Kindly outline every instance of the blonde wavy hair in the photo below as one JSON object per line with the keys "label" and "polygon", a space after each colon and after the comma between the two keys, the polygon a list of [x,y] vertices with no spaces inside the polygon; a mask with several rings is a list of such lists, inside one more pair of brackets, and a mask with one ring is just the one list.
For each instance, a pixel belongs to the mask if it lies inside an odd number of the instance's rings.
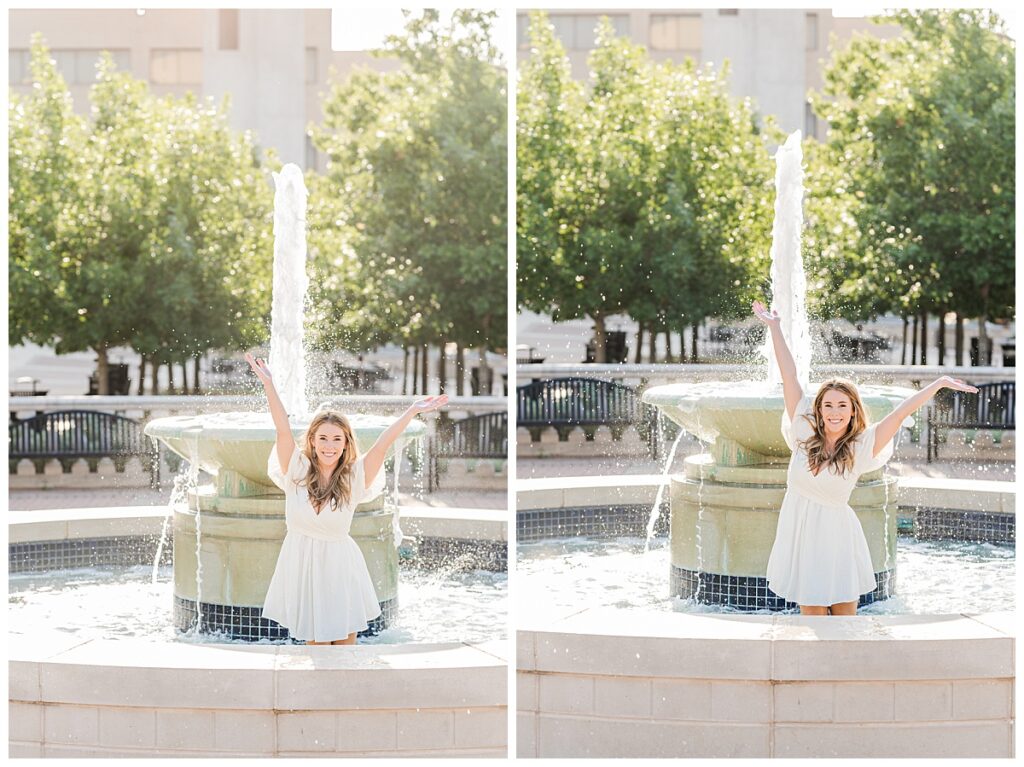
{"label": "blonde wavy hair", "polygon": [[[311,503],[318,511],[322,510],[325,503],[330,502],[331,511],[347,504],[352,497],[351,484],[354,464],[358,456],[356,440],[350,424],[345,416],[337,411],[326,410],[317,414],[310,423],[302,440],[302,451],[309,460],[309,468],[304,478],[299,484],[307,489]],[[345,446],[342,454],[329,479],[325,482],[322,478],[314,442],[317,431],[324,423],[340,427],[345,435]]]}
{"label": "blonde wavy hair", "polygon": [[[841,378],[832,378],[822,383],[813,402],[812,413],[803,416],[811,425],[813,433],[809,438],[800,442],[800,446],[807,451],[809,469],[816,475],[821,467],[833,467],[843,476],[853,469],[855,455],[854,443],[867,427],[865,408],[861,400],[855,384],[851,381]],[[838,391],[849,397],[853,412],[845,434],[839,437],[831,450],[826,447],[822,402],[825,394],[830,391]]]}

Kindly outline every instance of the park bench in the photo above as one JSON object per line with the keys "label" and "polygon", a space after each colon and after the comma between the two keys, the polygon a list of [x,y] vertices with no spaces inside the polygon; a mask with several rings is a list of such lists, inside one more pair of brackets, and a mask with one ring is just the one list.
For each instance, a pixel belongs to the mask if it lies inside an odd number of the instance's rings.
{"label": "park bench", "polygon": [[436,432],[428,443],[428,491],[434,491],[439,485],[439,463],[440,459],[467,458],[498,459],[506,460],[508,456],[508,416],[504,411],[477,415],[457,420],[442,418],[437,421]]}
{"label": "park bench", "polygon": [[546,427],[553,426],[564,441],[573,428],[582,426],[588,441],[592,441],[598,426],[609,426],[614,440],[619,439],[626,426],[634,425],[655,451],[656,417],[654,410],[641,402],[639,395],[634,389],[621,383],[581,377],[537,380],[517,388],[517,426],[528,429],[534,442],[539,441],[541,432]]}
{"label": "park bench", "polygon": [[927,416],[927,459],[929,463],[938,458],[938,447],[941,435],[950,430],[978,430],[1015,431],[1015,381],[980,384],[978,394],[944,389],[937,394]]}
{"label": "park bench", "polygon": [[94,467],[98,459],[110,457],[117,462],[135,456],[143,457],[143,465],[148,465],[154,487],[159,483],[158,445],[143,433],[141,424],[135,420],[115,414],[88,410],[72,410],[41,413],[26,419],[17,419],[12,412],[9,428],[9,469],[15,474],[19,460],[28,459],[40,464],[52,459],[59,459],[66,472],[77,459],[85,459]]}

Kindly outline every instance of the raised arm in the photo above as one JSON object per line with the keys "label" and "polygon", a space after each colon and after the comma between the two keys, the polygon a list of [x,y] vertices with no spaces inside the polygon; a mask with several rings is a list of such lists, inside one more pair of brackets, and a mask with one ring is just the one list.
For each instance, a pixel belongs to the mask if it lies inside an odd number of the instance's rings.
{"label": "raised arm", "polygon": [[371,478],[375,477],[383,465],[387,451],[412,420],[419,414],[432,411],[444,406],[448,401],[447,395],[440,395],[425,398],[412,404],[402,416],[388,427],[378,438],[374,444],[367,452],[364,458],[364,477],[368,488]]}
{"label": "raised arm", "polygon": [[876,456],[887,443],[895,436],[904,420],[916,411],[936,394],[940,390],[945,388],[974,393],[978,392],[978,389],[960,380],[947,376],[938,379],[903,401],[879,422],[875,431],[875,441],[872,455]]}
{"label": "raised arm", "polygon": [[294,451],[297,447],[288,420],[286,411],[274,385],[269,368],[264,360],[255,358],[247,353],[245,358],[263,385],[268,401],[269,407],[275,426],[277,435],[275,445],[282,473],[287,474],[289,464]]}
{"label": "raised arm", "polygon": [[761,301],[754,301],[752,307],[754,315],[768,327],[771,337],[776,359],[782,376],[785,405],[788,416],[793,419],[798,404],[803,396],[802,388],[799,382],[795,362],[781,330],[781,321],[777,311],[773,310],[769,313],[767,309]]}

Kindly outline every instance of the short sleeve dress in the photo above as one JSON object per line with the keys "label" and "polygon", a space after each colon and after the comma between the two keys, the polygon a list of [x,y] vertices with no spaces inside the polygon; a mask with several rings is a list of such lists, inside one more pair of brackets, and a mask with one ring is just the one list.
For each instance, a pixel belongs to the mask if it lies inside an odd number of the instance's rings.
{"label": "short sleeve dress", "polygon": [[799,444],[813,434],[813,427],[803,416],[810,414],[813,405],[810,397],[805,396],[799,402],[792,422],[784,410],[782,418],[782,433],[792,453],[787,476],[787,490],[780,510],[776,535],[767,568],[768,586],[776,594],[801,606],[824,606],[857,600],[860,595],[872,591],[876,585],[869,550],[861,524],[848,502],[859,476],[883,466],[893,454],[893,440],[889,441],[877,456],[872,456],[877,424],[869,426],[856,442],[853,470],[843,476],[831,467],[823,467],[816,476],[809,470],[807,452]]}
{"label": "short sleeve dress", "polygon": [[307,641],[325,642],[344,639],[351,633],[364,630],[382,611],[361,550],[349,533],[355,509],[363,499],[374,496],[383,485],[384,472],[379,470],[369,490],[366,486],[363,457],[357,458],[352,468],[350,503],[336,509],[326,506],[317,514],[304,487],[300,485],[309,467],[309,459],[297,448],[293,451],[287,473],[282,472],[275,447],[268,458],[268,476],[285,494],[285,513],[287,530],[261,614],[287,628],[292,638]]}

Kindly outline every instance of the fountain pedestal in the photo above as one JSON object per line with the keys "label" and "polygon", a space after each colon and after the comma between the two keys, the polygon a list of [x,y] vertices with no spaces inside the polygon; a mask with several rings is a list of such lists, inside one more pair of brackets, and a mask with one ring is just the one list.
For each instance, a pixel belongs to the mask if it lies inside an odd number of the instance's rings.
{"label": "fountain pedestal", "polygon": [[[145,433],[158,439],[195,466],[216,476],[215,484],[191,488],[185,501],[173,508],[174,622],[178,630],[222,633],[241,640],[287,639],[287,629],[261,616],[262,607],[286,531],[284,494],[270,482],[265,466],[277,435],[269,416],[239,413],[157,419],[146,425]],[[398,609],[398,554],[394,541],[397,508],[380,494],[357,506],[350,532],[364,556],[383,613],[368,627],[367,634],[388,627]],[[361,452],[368,449],[393,419],[364,416],[349,416]],[[425,425],[413,421],[404,434],[415,438],[425,432]],[[302,437],[306,424],[292,425],[297,439]]]}
{"label": "fountain pedestal", "polygon": [[[683,474],[671,477],[671,555],[670,594],[743,610],[795,608],[767,588],[767,561],[774,543],[779,512],[785,492],[789,451],[780,430],[783,403],[781,388],[755,384],[714,383],[661,386],[648,389],[642,396],[644,403],[653,404],[684,429],[709,444],[709,452],[685,459]],[[876,590],[861,596],[861,605],[895,594],[897,480],[879,470],[862,476],[848,501],[860,520],[868,543],[876,579]],[[912,392],[895,386],[862,387],[860,392],[871,422],[877,421]]]}
{"label": "fountain pedestal", "polygon": [[[709,454],[687,457],[683,474],[671,477],[671,555],[670,594],[703,603],[725,605],[741,610],[770,609],[775,611],[795,606],[769,591],[765,574],[786,487],[786,465],[774,463],[742,466],[721,466]],[[849,499],[867,538],[877,585],[874,591],[861,597],[861,605],[889,597],[895,589],[896,507],[896,479],[876,471],[863,476]]]}

